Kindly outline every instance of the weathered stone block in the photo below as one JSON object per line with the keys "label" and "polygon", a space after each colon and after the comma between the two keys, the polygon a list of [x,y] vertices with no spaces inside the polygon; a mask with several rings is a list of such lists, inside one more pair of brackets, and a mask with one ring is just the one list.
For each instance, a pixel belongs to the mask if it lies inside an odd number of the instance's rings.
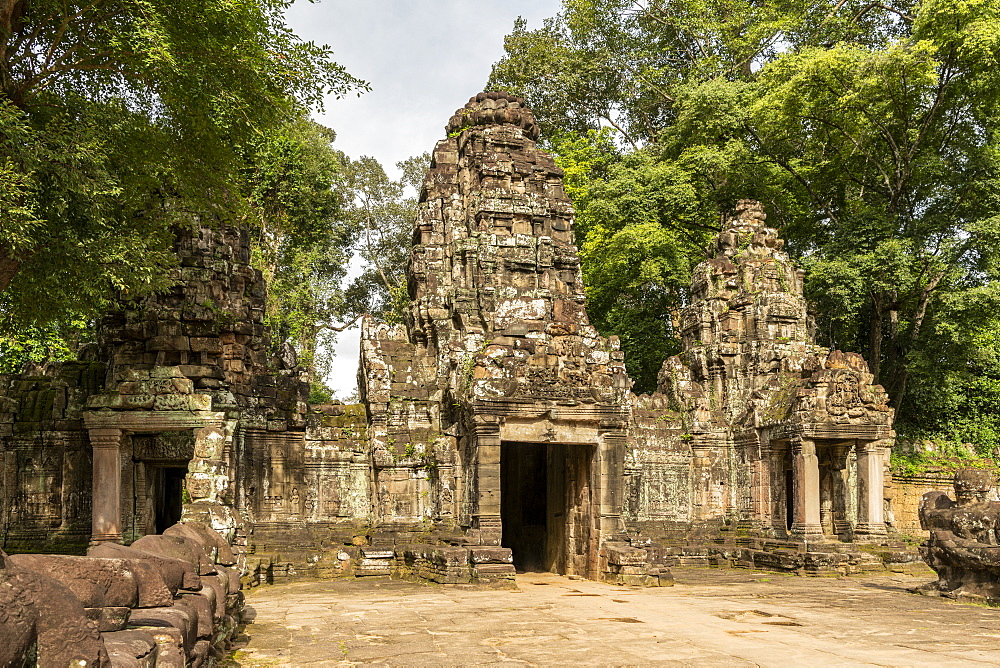
{"label": "weathered stone block", "polygon": [[145,349],[148,351],[190,351],[190,343],[188,337],[177,335],[166,335],[164,336],[155,336],[146,340]]}

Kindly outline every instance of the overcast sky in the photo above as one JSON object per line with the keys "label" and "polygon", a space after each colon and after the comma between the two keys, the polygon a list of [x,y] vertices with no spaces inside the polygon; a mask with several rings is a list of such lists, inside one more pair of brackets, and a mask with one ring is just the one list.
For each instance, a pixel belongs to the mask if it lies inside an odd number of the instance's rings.
{"label": "overcast sky", "polygon": [[[373,90],[361,96],[327,100],[326,109],[315,119],[337,131],[336,146],[354,158],[369,154],[379,160],[393,174],[395,162],[430,150],[444,135],[444,126],[453,113],[484,87],[492,66],[503,54],[503,37],[511,31],[516,17],[523,16],[532,28],[541,26],[543,19],[559,12],[560,0],[324,0],[315,4],[299,0],[288,12],[288,22],[300,37],[332,46],[337,61],[353,75],[367,81]],[[358,334],[356,330],[340,334],[334,372],[326,381],[343,397],[354,390],[358,359]]]}

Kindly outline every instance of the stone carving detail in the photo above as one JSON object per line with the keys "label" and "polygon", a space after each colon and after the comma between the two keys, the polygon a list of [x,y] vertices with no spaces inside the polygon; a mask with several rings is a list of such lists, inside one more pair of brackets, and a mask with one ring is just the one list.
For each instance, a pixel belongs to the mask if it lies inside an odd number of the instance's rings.
{"label": "stone carving detail", "polygon": [[919,511],[921,527],[930,532],[929,538],[921,547],[921,554],[927,564],[937,572],[939,579],[918,589],[921,593],[992,603],[1000,602],[1000,502],[997,497],[995,480],[991,471],[975,469],[965,469],[957,472],[954,479],[955,501],[942,491],[927,492],[923,497]]}

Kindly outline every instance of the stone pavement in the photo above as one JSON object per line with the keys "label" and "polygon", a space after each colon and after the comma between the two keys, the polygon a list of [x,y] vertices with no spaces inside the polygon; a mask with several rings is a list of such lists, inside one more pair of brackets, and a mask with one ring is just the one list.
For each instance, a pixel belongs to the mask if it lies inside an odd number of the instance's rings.
{"label": "stone pavement", "polygon": [[250,640],[234,657],[241,666],[429,665],[610,665],[777,666],[860,665],[899,666],[1000,665],[1000,610],[910,594],[906,590],[933,578],[894,574],[846,578],[801,577],[755,571],[675,568],[676,586],[638,590],[548,574],[518,574],[519,591],[482,591],[378,579],[305,582],[261,588],[248,594],[248,611],[255,620],[247,629]]}

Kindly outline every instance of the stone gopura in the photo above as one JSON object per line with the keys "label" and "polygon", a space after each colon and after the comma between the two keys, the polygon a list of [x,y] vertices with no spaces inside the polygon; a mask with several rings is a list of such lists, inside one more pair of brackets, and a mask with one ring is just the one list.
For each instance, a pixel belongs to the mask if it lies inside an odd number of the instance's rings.
{"label": "stone gopura", "polygon": [[[248,557],[249,580],[301,573],[387,575],[509,586],[516,566],[637,584],[670,580],[660,567],[684,558],[741,560],[766,567],[809,568],[809,554],[842,552],[851,540],[885,540],[886,454],[892,443],[892,412],[860,356],[816,347],[802,292],[802,272],[793,267],[758,203],[742,200],[694,273],[690,304],[678,315],[684,353],[664,362],[656,393],[635,397],[617,338],[601,336],[589,322],[569,201],[553,158],[537,148],[538,126],[520,98],[483,92],[452,116],[425,178],[407,275],[411,304],[402,326],[363,323],[359,406],[306,406],[307,376],[286,347],[275,354],[263,316],[265,283],[249,263],[248,234],[224,226],[179,234],[177,285],[168,293],[133,302],[99,324],[99,345],[84,362],[49,367],[34,375],[3,377],[0,404],[0,524],[4,550],[84,552],[88,543],[131,543],[183,519],[205,521]],[[738,529],[758,542],[711,552],[689,544],[692,530]],[[785,557],[768,560],[776,545]]]}

